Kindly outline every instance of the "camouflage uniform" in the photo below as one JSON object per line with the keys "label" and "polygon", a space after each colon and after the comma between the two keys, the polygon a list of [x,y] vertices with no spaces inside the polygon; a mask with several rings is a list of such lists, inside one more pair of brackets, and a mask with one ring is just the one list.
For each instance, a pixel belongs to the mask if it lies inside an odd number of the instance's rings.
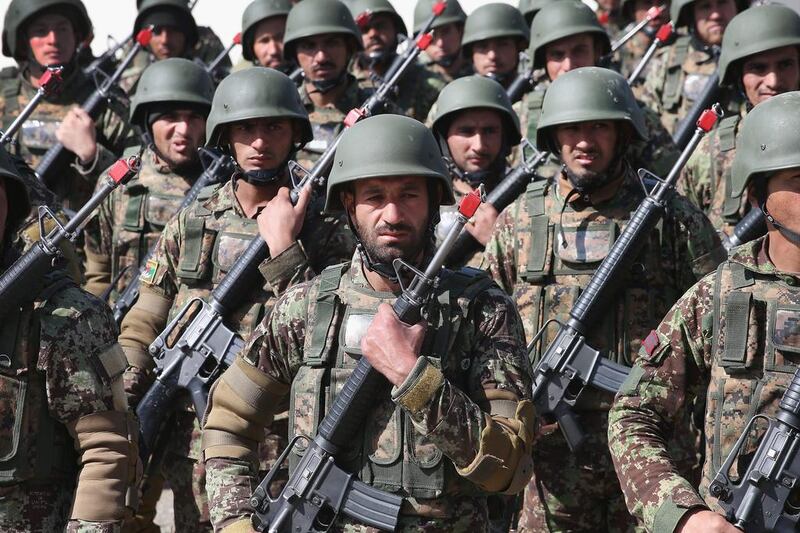
{"label": "camouflage uniform", "polygon": [[418,57],[418,61],[421,66],[433,74],[441,78],[445,83],[449,83],[456,79],[474,74],[474,71],[471,62],[463,60],[462,66],[455,74],[451,74],[446,70],[431,59],[425,52],[421,52]]}
{"label": "camouflage uniform", "polygon": [[[646,29],[636,34],[621,47],[615,54],[615,62],[618,67],[619,72],[627,79],[640,62],[653,40],[653,36],[648,34],[648,30]],[[649,62],[637,79],[637,84],[643,82],[652,66]],[[635,23],[631,23],[620,31],[620,36],[623,35],[633,27]],[[636,85],[633,87],[636,92],[638,85]]]}
{"label": "camouflage uniform", "polygon": [[127,184],[117,189],[101,204],[97,213],[85,230],[87,262],[86,267],[86,290],[98,296],[113,288],[111,300],[130,283],[145,255],[154,246],[167,222],[176,214],[184,196],[191,187],[196,176],[183,176],[176,174],[149,147],[142,155],[142,165],[139,174]]}

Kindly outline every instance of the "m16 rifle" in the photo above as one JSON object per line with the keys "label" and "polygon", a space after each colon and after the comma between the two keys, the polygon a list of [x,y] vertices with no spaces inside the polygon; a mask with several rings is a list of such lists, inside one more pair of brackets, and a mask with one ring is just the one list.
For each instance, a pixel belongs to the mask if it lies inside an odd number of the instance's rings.
{"label": "m16 rifle", "polygon": [[[118,52],[134,40],[135,34],[131,34],[122,41],[116,43],[111,46],[104,52],[85,67],[83,69],[83,73],[88,77],[93,78],[96,72],[103,71],[111,65],[112,65]],[[112,41],[112,37],[109,34],[108,39]]]}
{"label": "m16 rifle", "polygon": [[628,78],[627,81],[630,86],[633,86],[646,66],[652,58],[657,49],[670,41],[674,32],[674,27],[671,22],[661,26],[655,35],[654,39],[641,59]]}
{"label": "m16 rifle", "polygon": [[[116,85],[125,70],[139,51],[148,45],[152,37],[152,27],[147,27],[138,32],[135,39],[135,44],[111,76],[106,79],[89,97],[81,106],[93,120],[97,119],[107,106],[112,90]],[[50,148],[45,154],[36,170],[39,177],[49,188],[54,189],[54,185],[58,180],[74,155],[59,142]]]}
{"label": "m16 rifle", "polygon": [[61,91],[63,80],[61,75],[63,67],[48,67],[42,76],[39,81],[39,87],[34,96],[22,110],[5,132],[0,137],[0,144],[10,142],[16,132],[19,128],[36,108],[44,97],[56,94]]}
{"label": "m16 rifle", "polygon": [[627,32],[612,43],[610,53],[613,54],[623,46],[627,42],[646,27],[651,22],[657,18],[667,9],[665,5],[660,6],[654,6],[648,9],[647,13],[645,18],[636,24]]}
{"label": "m16 rifle", "polygon": [[242,44],[242,36],[240,31],[233,38],[231,43],[212,60],[209,64],[204,66],[205,70],[212,78],[216,78],[218,74],[217,70],[220,64],[235,46]]}
{"label": "m16 rifle", "polygon": [[722,240],[723,244],[728,251],[735,247],[760,237],[767,233],[766,219],[760,208],[752,208],[735,226],[730,236],[724,236]]}
{"label": "m16 rifle", "polygon": [[[190,205],[197,197],[203,188],[221,182],[233,174],[235,167],[233,160],[229,155],[216,153],[211,150],[200,147],[200,159],[205,169],[185,195],[181,203],[177,209],[175,215]],[[140,277],[145,273],[147,263],[153,256],[155,249],[155,243],[140,261],[140,267],[137,275],[133,277],[114,303],[113,310],[114,319],[119,327],[122,320],[138,299],[140,288]]]}
{"label": "m16 rifle", "polygon": [[[775,532],[793,532],[797,530],[800,519],[800,506],[797,500],[798,480],[800,476],[800,395],[800,369],[797,369],[780,402],[778,412],[774,418],[759,414],[752,417],[709,486],[709,493],[718,500],[726,515],[726,519],[736,527],[748,533]],[[760,443],[748,466],[735,477],[732,473],[733,466],[741,461],[747,442],[751,439],[759,421],[766,422],[767,426]]]}
{"label": "m16 rifle", "polygon": [[[571,309],[569,320],[565,324],[553,319],[547,321],[529,345],[529,352],[533,351],[551,322],[557,323],[560,327],[556,336],[544,352],[533,372],[533,400],[537,414],[549,421],[557,421],[572,452],[580,449],[586,437],[580,426],[579,417],[573,410],[584,388],[589,385],[615,394],[628,375],[629,369],[606,358],[597,350],[588,345],[586,338],[593,324],[605,313],[617,290],[661,217],[681,171],[702,137],[711,129],[723,113],[717,103],[713,108],[704,112],[697,122],[694,135],[665,180],[656,178],[654,186],[631,217],[625,228]],[[640,170],[640,176],[650,173]]]}
{"label": "m16 rifle", "polygon": [[692,137],[694,130],[692,126],[697,119],[708,106],[717,99],[720,90],[719,85],[719,73],[717,69],[708,79],[702,91],[685,117],[679,122],[673,135],[673,139],[676,145],[679,149],[683,149]]}
{"label": "m16 rifle", "polygon": [[533,78],[533,69],[531,60],[526,51],[520,51],[519,57],[520,72],[507,88],[506,93],[513,104],[521,100],[524,95],[532,90],[535,84]]}
{"label": "m16 rifle", "polygon": [[[401,497],[378,490],[360,481],[337,465],[335,461],[337,454],[351,445],[353,437],[363,425],[377,397],[385,394],[389,382],[362,357],[320,424],[316,436],[312,439],[303,435],[296,436],[281,455],[271,470],[255,490],[250,502],[254,510],[251,523],[258,532],[267,530],[271,533],[303,533],[322,530],[320,521],[330,522],[340,513],[368,526],[390,531],[396,527],[402,501]],[[406,286],[402,286],[402,292],[393,305],[393,310],[403,323],[413,325],[421,321],[421,310],[435,287],[445,261],[462,228],[481,204],[482,186],[463,198],[459,207],[457,220],[423,273],[399,260],[394,261],[399,280],[401,267],[415,273],[413,280]],[[270,485],[289,453],[301,440],[309,443],[307,448],[280,495],[273,497],[269,491]]]}

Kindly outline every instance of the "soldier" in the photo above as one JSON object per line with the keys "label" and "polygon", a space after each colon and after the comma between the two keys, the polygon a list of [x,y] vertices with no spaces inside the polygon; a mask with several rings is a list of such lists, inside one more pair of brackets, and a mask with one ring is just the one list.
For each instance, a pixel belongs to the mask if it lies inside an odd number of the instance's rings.
{"label": "soldier", "polygon": [[[272,69],[256,67],[230,74],[220,85],[215,93],[206,128],[208,145],[222,148],[233,156],[239,167],[225,185],[204,189],[197,201],[168,222],[156,247],[154,258],[147,263],[148,271],[141,279],[141,292],[137,302],[122,322],[120,340],[131,366],[126,373],[126,386],[135,403],[153,380],[154,363],[147,351],[149,345],[192,297],[206,298],[225,276],[253,238],[260,234],[271,236],[270,257],[259,267],[265,279],[263,287],[254,287],[250,299],[242,303],[226,321],[241,337],[246,337],[287,286],[309,277],[352,253],[352,245],[339,220],[332,217],[321,219],[312,205],[308,220],[302,222],[309,200],[308,192],[303,193],[298,204],[291,212],[268,218],[261,210],[277,198],[288,198],[287,163],[301,146],[311,139],[310,124],[293,83],[284,75]],[[164,474],[175,492],[175,526],[190,532],[210,528],[205,507],[204,472],[199,459],[199,426],[186,394],[175,416],[176,435],[171,441]],[[265,438],[269,448],[266,453],[272,460],[286,446],[286,421],[279,421]],[[301,226],[307,231],[298,241]]]}
{"label": "soldier", "polygon": [[137,177],[124,186],[115,190],[101,205],[99,211],[86,230],[86,290],[97,296],[110,295],[111,304],[134,276],[147,253],[154,245],[166,223],[175,215],[185,195],[202,171],[198,150],[205,142],[205,125],[214,92],[214,82],[202,67],[191,61],[180,58],[170,58],[154,63],[144,71],[132,105],[130,122],[149,134],[152,144],[144,149],[141,169]]}
{"label": "soldier", "polygon": [[[433,40],[426,50],[420,53],[419,61],[425,68],[440,76],[444,81],[448,83],[456,79],[473,73],[471,63],[463,55],[461,42],[467,17],[458,0],[448,0],[444,11],[434,22],[431,28],[433,32]],[[419,33],[431,15],[433,6],[437,0],[417,0],[414,12],[414,33]]]}
{"label": "soldier", "polygon": [[[504,178],[506,171],[506,160],[512,149],[520,143],[519,120],[503,87],[493,80],[481,76],[473,75],[451,82],[441,93],[437,101],[436,113],[432,118],[431,128],[443,154],[452,182],[452,187],[458,200],[483,183],[488,193]],[[490,204],[483,204],[466,228],[484,247],[493,229],[498,213]],[[441,222],[437,228],[437,240],[444,238],[455,219],[456,210],[444,205],[441,209]],[[481,264],[483,253],[478,251],[465,263],[476,268]]]}
{"label": "soldier", "polygon": [[[79,289],[61,269],[54,269],[31,290],[31,302],[14,307],[5,302],[0,338],[3,348],[0,357],[0,470],[4,477],[0,491],[0,529],[8,533],[66,531],[106,532],[117,530],[135,503],[138,462],[136,439],[138,428],[127,407],[121,379],[125,366],[125,357],[116,341],[116,328],[108,310],[100,301]],[[12,239],[19,225],[31,210],[25,183],[8,154],[0,147],[0,245],[2,249],[2,271],[6,270],[22,251]]]}
{"label": "soldier", "polygon": [[[702,92],[708,79],[717,70],[717,57],[725,28],[738,11],[737,0],[711,0],[707,1],[675,0],[670,7],[670,18],[676,29],[686,28],[687,33],[679,36],[672,44],[659,50],[649,66],[641,97],[661,118],[662,124],[673,134],[680,120],[684,118]],[[722,93],[718,100],[731,109],[738,111],[738,103],[732,94]]]}
{"label": "soldier", "polygon": [[[378,85],[397,56],[398,35],[409,35],[402,20],[388,0],[351,0],[348,5],[361,30],[363,51],[357,55],[352,64],[352,72],[362,87],[373,89]],[[446,84],[442,77],[413,62],[405,72],[395,88],[394,102],[403,113],[420,121],[425,120],[438,95]]]}
{"label": "soldier", "polygon": [[[760,103],[743,120],[731,173],[731,195],[739,196],[747,192],[751,202],[767,216],[768,235],[734,249],[727,261],[684,294],[642,344],[638,361],[614,402],[609,416],[609,441],[614,462],[631,512],[651,531],[714,531],[734,533],[740,531],[707,509],[720,510],[719,504],[708,492],[709,484],[752,415],[760,413],[771,415],[777,411],[778,403],[797,366],[797,310],[800,303],[800,268],[798,244],[800,240],[798,181],[800,174],[800,92],[789,92]],[[698,493],[696,485],[678,475],[661,438],[693,398],[708,398],[704,419],[706,434],[706,460]],[[754,452],[764,425],[755,425],[760,430],[752,435],[741,452],[738,472],[742,472],[742,460]]]}
{"label": "soldier", "polygon": [[24,158],[31,167],[36,168],[47,150],[59,142],[76,155],[74,165],[63,169],[63,178],[52,187],[65,208],[79,210],[94,190],[96,175],[94,171],[110,166],[130,141],[131,130],[124,122],[128,112],[113,92],[110,96],[110,106],[94,121],[84,110],[77,106],[86,100],[96,88],[94,82],[83,74],[77,63],[76,46],[92,32],[92,25],[81,0],[12,0],[6,12],[2,35],[3,54],[16,60],[17,68],[10,67],[0,72],[0,111],[3,128],[7,128],[36,93],[41,78],[47,66],[62,66],[64,82],[61,94],[46,97],[20,128],[13,151]]}
{"label": "soldier", "polygon": [[[368,118],[344,132],[328,183],[326,212],[346,214],[360,247],[351,262],[326,269],[320,276],[287,292],[257,329],[237,359],[212,390],[203,441],[213,519],[216,528],[246,527],[253,470],[249,466],[263,425],[271,422],[277,401],[291,391],[291,433],[312,435],[330,404],[325,400],[327,383],[342,385],[362,355],[395,386],[390,397],[376,398],[363,432],[352,437],[356,445],[338,458],[340,464],[363,481],[404,497],[397,531],[484,531],[487,527],[486,492],[518,492],[528,479],[532,408],[529,399],[530,376],[518,314],[510,300],[486,276],[474,270],[445,271],[427,308],[426,320],[412,327],[402,325],[388,305],[401,292],[391,262],[399,257],[422,269],[432,250],[432,234],[441,204],[454,203],[450,180],[433,136],[423,125],[407,117],[386,115]],[[367,527],[338,518],[335,530],[368,531]],[[245,397],[261,399],[249,409],[238,409]],[[302,450],[295,449],[290,460],[293,464]]]}
{"label": "soldier", "polygon": [[[559,156],[563,169],[553,180],[533,181],[525,194],[500,215],[484,256],[493,277],[516,299],[528,340],[533,338],[548,319],[566,320],[573,304],[646,194],[628,162],[627,149],[633,139],[647,135],[642,114],[624,78],[611,71],[595,67],[578,68],[558,78],[546,95],[536,142]],[[534,477],[526,490],[519,531],[624,531],[633,526],[612,467],[606,441],[607,410],[612,396],[596,389],[586,389],[577,408],[589,440],[580,455],[569,453],[562,433],[552,425],[541,425],[533,453]],[[630,365],[645,335],[680,294],[724,259],[724,252],[713,228],[701,212],[677,194],[670,197],[666,215],[651,236],[618,296],[608,306],[607,317],[588,331],[588,343],[619,364]],[[695,465],[694,439],[683,426],[678,434],[684,469]],[[551,327],[531,354],[534,364],[557,332]]]}
{"label": "soldier", "polygon": [[[562,75],[579,67],[598,66],[602,59],[610,50],[609,36],[598,21],[593,11],[580,0],[559,0],[543,7],[534,19],[531,28],[531,42],[528,55],[532,58],[534,69],[544,69],[545,77],[533,90],[525,95],[519,106],[519,112],[522,134],[529,139],[537,139],[537,123],[545,95],[550,83]],[[679,153],[669,134],[660,123],[658,118],[652,111],[643,109],[646,130],[648,134],[648,142],[637,140],[629,153],[629,160],[634,168],[644,167],[660,175],[666,175],[678,157]],[[546,176],[546,168],[541,171]]]}
{"label": "soldier", "polygon": [[[656,33],[661,26],[669,21],[669,1],[659,0],[622,0],[620,13],[623,26],[616,36],[623,35],[647,17],[649,9],[655,7],[666,6],[659,16],[650,21],[646,26],[629,40],[617,51],[619,70],[624,77],[628,78],[639,63],[652,42]],[[650,67],[649,63],[637,78],[637,83],[643,82]]]}
{"label": "soldier", "polygon": [[249,66],[262,66],[276,69],[288,75],[295,67],[293,63],[284,59],[283,44],[287,16],[292,6],[291,0],[254,0],[247,7],[242,16],[242,61],[235,66],[233,70],[240,70]]}
{"label": "soldier", "polygon": [[800,16],[792,9],[779,5],[762,5],[753,7],[732,18],[723,39],[719,64],[720,86],[732,91],[740,91],[747,100],[742,112],[723,118],[719,125],[704,139],[686,166],[678,188],[687,198],[704,211],[717,229],[727,236],[731,235],[736,224],[750,208],[746,193],[737,198],[730,195],[731,164],[735,156],[738,130],[746,110],[756,106],[775,95],[800,89]]}
{"label": "soldier", "polygon": [[595,14],[597,19],[610,35],[614,35],[618,33],[623,25],[621,9],[621,0],[599,0],[596,4]]}
{"label": "soldier", "polygon": [[288,16],[284,41],[284,54],[287,59],[295,60],[304,71],[304,80],[299,90],[302,102],[308,113],[312,128],[313,140],[298,156],[298,161],[308,169],[339,133],[345,116],[350,110],[359,106],[367,99],[371,91],[360,87],[356,79],[348,71],[348,66],[355,53],[363,49],[360,32],[348,8],[338,0],[304,0],[293,7]]}
{"label": "soldier", "polygon": [[530,26],[537,13],[541,10],[541,8],[548,4],[559,0],[520,0],[519,6],[518,8],[523,15],[528,26]]}
{"label": "soldier", "polygon": [[497,81],[506,89],[515,78],[518,70],[519,53],[527,47],[530,36],[530,29],[520,11],[513,6],[497,3],[490,3],[479,6],[467,18],[461,45],[466,58],[470,61],[476,74],[489,77]]}

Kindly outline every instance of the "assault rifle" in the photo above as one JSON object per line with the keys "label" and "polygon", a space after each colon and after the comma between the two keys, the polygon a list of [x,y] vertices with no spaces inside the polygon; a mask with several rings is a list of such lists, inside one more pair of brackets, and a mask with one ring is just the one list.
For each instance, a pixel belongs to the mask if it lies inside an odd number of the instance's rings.
{"label": "assault rifle", "polygon": [[532,90],[534,86],[533,73],[533,69],[531,60],[526,51],[520,51],[519,57],[520,72],[507,88],[506,93],[513,104],[519,101],[524,95]]}
{"label": "assault rifle", "polygon": [[[709,493],[718,500],[726,515],[726,519],[736,527],[748,533],[775,532],[797,532],[800,510],[797,505],[796,493],[800,476],[800,387],[800,369],[797,369],[780,402],[777,416],[771,417],[759,414],[752,417],[709,486]],[[767,423],[767,427],[759,445],[746,469],[735,476],[731,472],[735,463],[739,464],[748,442],[755,437],[754,430],[759,421]]]}
{"label": "assault rifle", "polygon": [[[32,287],[36,287],[44,275],[49,272],[60,255],[59,244],[66,239],[74,242],[79,232],[88,220],[96,208],[115,188],[131,179],[139,170],[141,161],[139,156],[132,156],[127,159],[120,159],[110,168],[107,174],[101,181],[102,185],[89,200],[66,224],[62,223],[47,206],[39,206],[39,232],[42,237],[0,277],[0,302],[2,302],[0,316],[18,308],[21,304],[32,299],[36,294]],[[49,233],[45,231],[45,219],[52,220],[54,227]]]}
{"label": "assault rifle", "polygon": [[9,142],[19,128],[36,108],[43,98],[57,93],[61,91],[63,80],[61,76],[63,67],[48,67],[42,76],[39,81],[40,85],[34,96],[30,101],[22,110],[9,127],[0,137],[0,145]]}
{"label": "assault rifle", "polygon": [[717,69],[709,78],[701,93],[684,119],[679,122],[673,135],[673,140],[678,148],[683,149],[692,137],[694,129],[692,125],[707,107],[718,98],[719,89],[719,73]]}
{"label": "assault rifle", "polygon": [[216,71],[220,64],[235,46],[240,45],[242,41],[242,36],[240,31],[233,38],[231,43],[222,51],[207,65],[205,67],[206,72],[211,76],[214,77]]}
{"label": "assault rifle", "polygon": [[655,35],[654,39],[641,59],[628,78],[627,81],[630,86],[633,86],[636,81],[659,47],[670,41],[674,31],[674,25],[670,22],[661,26]]}
{"label": "assault rifle", "polygon": [[[115,57],[118,52],[134,40],[135,34],[131,34],[122,41],[116,43],[108,48],[105,52],[95,59],[85,67],[83,69],[84,76],[93,77],[97,71],[104,71],[105,67],[113,63]],[[112,37],[109,34],[108,39],[112,41]]]}
{"label": "assault rifle", "polygon": [[735,247],[760,237],[766,233],[767,229],[765,217],[760,208],[752,208],[735,226],[730,236],[724,236],[723,240],[723,244],[728,251]]}
{"label": "assault rifle", "polygon": [[[304,533],[319,530],[319,522],[322,516],[329,525],[341,513],[368,526],[390,531],[396,527],[402,501],[401,497],[381,491],[360,481],[337,465],[335,461],[337,454],[351,446],[353,437],[363,425],[376,399],[386,394],[388,382],[383,375],[373,369],[366,358],[362,357],[323,419],[313,440],[304,435],[298,435],[292,440],[254,492],[250,502],[254,510],[252,525],[258,532],[267,530],[271,533]],[[421,310],[436,285],[444,264],[460,231],[481,204],[482,186],[462,199],[457,220],[423,273],[397,259],[394,264],[400,280],[401,269],[413,272],[414,278],[408,286],[401,286],[402,291],[392,308],[403,323],[413,325],[421,321]],[[300,441],[309,445],[278,497],[270,495],[269,488],[280,467]]]}
{"label": "assault rifle", "polygon": [[[523,139],[520,145],[521,162],[519,166],[509,171],[500,183],[487,195],[485,203],[491,205],[500,213],[521,195],[535,177],[538,168],[548,157],[550,153],[537,150],[527,139]],[[485,248],[464,228],[453,245],[450,255],[447,260],[447,265],[461,265],[473,254]],[[533,152],[529,157],[527,151]]]}
{"label": "assault rifle", "polygon": [[288,75],[290,79],[291,80],[297,84],[299,84],[304,78],[304,72],[302,68],[298,67],[295,69],[290,73]]}
{"label": "assault rifle", "polygon": [[[234,163],[231,156],[217,153],[203,147],[199,148],[200,158],[205,170],[197,179],[187,193],[175,213],[176,214],[190,205],[197,197],[202,189],[210,185],[219,183],[226,178],[231,176],[234,171]],[[145,273],[148,260],[152,258],[155,251],[155,245],[153,245],[144,258],[139,261],[140,267],[137,273],[121,293],[115,302],[113,308],[113,315],[118,327],[122,320],[138,299],[140,288],[140,277]]]}
{"label": "assault rifle", "polygon": [[635,25],[626,33],[611,44],[610,54],[612,54],[622,47],[627,42],[646,27],[651,22],[660,16],[666,9],[665,4],[660,6],[654,6],[648,9],[646,17]]}
{"label": "assault rifle", "polygon": [[[597,350],[589,346],[586,338],[593,324],[601,319],[615,295],[652,231],[663,215],[665,207],[683,167],[702,138],[723,114],[719,105],[715,104],[713,108],[704,112],[698,120],[694,135],[664,181],[657,177],[654,186],[634,213],[623,231],[571,309],[568,321],[564,324],[555,319],[548,320],[530,343],[528,353],[532,353],[550,323],[554,322],[560,326],[557,335],[547,348],[533,371],[533,400],[537,414],[549,421],[557,420],[571,451],[576,451],[584,444],[586,436],[581,429],[578,416],[573,410],[584,388],[589,385],[615,394],[628,375],[629,369],[606,358]],[[640,169],[640,176],[650,173]]]}
{"label": "assault rifle", "polygon": [[[105,80],[89,97],[81,106],[93,120],[96,120],[106,107],[112,90],[119,80],[124,71],[141,49],[148,45],[152,36],[152,28],[148,27],[139,31],[135,38],[136,43],[119,65],[112,75]],[[63,144],[59,142],[50,148],[45,154],[36,170],[39,177],[49,188],[54,189],[53,185],[57,182],[63,170],[74,156]]]}

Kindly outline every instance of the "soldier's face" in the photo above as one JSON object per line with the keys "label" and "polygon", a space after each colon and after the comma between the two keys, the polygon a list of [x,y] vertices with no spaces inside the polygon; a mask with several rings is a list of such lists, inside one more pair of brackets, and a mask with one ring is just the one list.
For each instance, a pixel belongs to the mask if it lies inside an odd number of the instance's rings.
{"label": "soldier's face", "polygon": [[618,131],[614,121],[590,121],[563,125],[556,127],[555,134],[557,143],[560,149],[561,160],[576,177],[590,181],[593,176],[606,173],[614,159],[618,137]]}
{"label": "soldier's face", "polygon": [[397,44],[397,32],[393,19],[389,14],[383,13],[378,13],[370,16],[364,24],[360,26],[362,34],[362,42],[366,53],[375,52],[383,52],[391,50],[395,48]]}
{"label": "soldier's face", "polygon": [[177,109],[161,116],[153,122],[151,129],[155,146],[159,155],[168,165],[174,171],[193,165],[198,159],[197,149],[202,145],[205,139],[205,117],[195,111]]}
{"label": "soldier's face", "polygon": [[429,204],[427,178],[415,176],[407,177],[375,178],[356,181],[351,191],[342,193],[342,200],[368,252],[373,259],[383,262],[390,262],[397,257],[412,261],[416,260],[422,252],[429,218]]}
{"label": "soldier's face", "polygon": [[186,45],[186,35],[176,27],[163,25],[155,28],[149,45],[150,49],[157,60],[161,60],[173,57],[178,57],[184,54]]}
{"label": "soldier's face", "polygon": [[229,127],[228,138],[234,157],[241,168],[245,171],[275,169],[287,159],[293,144],[293,130],[291,121],[287,119],[272,119],[261,118],[247,120],[235,123]]}
{"label": "soldier's face", "polygon": [[618,9],[620,4],[620,0],[600,0],[597,2],[599,7],[606,11],[613,11]]}
{"label": "soldier's face", "polygon": [[456,23],[450,23],[434,29],[432,42],[426,50],[426,54],[434,61],[439,61],[446,57],[452,56],[456,54],[460,51],[463,32],[463,26]]}
{"label": "soldier's face", "polygon": [[51,13],[36,17],[27,27],[27,39],[33,59],[41,65],[48,66],[68,63],[72,58],[76,50],[77,40],[72,24],[68,18],[62,15]]}
{"label": "soldier's face", "polygon": [[767,191],[766,206],[768,211],[779,223],[796,232],[800,232],[800,168],[792,168],[776,172],[767,182]]}
{"label": "soldier's face", "polygon": [[737,8],[735,0],[698,0],[692,4],[696,33],[700,40],[709,45],[717,45],[721,44],[724,31],[727,25],[730,21],[737,13]]}
{"label": "soldier's face", "polygon": [[744,59],[742,65],[742,84],[749,102],[754,106],[772,97],[785,92],[798,90],[800,86],[800,63],[798,49],[793,46],[787,46],[750,56]]}
{"label": "soldier's face", "polygon": [[479,75],[486,76],[490,74],[504,75],[516,69],[518,61],[519,45],[517,38],[506,37],[482,40],[477,42],[472,45],[472,60],[474,69]]}
{"label": "soldier's face", "polygon": [[253,54],[260,65],[271,68],[278,68],[283,62],[283,43],[286,21],[286,17],[281,16],[277,17],[271,17],[259,22],[254,29]]}
{"label": "soldier's face", "polygon": [[449,126],[446,137],[449,150],[455,164],[462,170],[468,172],[475,172],[486,170],[493,163],[500,153],[503,139],[502,120],[498,112],[486,109],[475,109],[459,113]]}
{"label": "soldier's face", "polygon": [[552,82],[562,74],[581,67],[594,66],[598,63],[600,55],[599,47],[596,46],[596,41],[592,34],[582,33],[560,39],[545,46],[545,68],[549,78]]}
{"label": "soldier's face", "polygon": [[634,19],[636,23],[640,22],[646,18],[648,14],[648,10],[653,7],[658,7],[662,5],[666,7],[659,16],[648,23],[648,26],[653,29],[656,29],[669,20],[669,2],[665,2],[662,0],[634,0]]}
{"label": "soldier's face", "polygon": [[322,34],[302,39],[297,45],[296,52],[298,64],[302,68],[307,81],[322,81],[334,79],[341,75],[349,60],[349,52],[346,38],[340,34]]}

